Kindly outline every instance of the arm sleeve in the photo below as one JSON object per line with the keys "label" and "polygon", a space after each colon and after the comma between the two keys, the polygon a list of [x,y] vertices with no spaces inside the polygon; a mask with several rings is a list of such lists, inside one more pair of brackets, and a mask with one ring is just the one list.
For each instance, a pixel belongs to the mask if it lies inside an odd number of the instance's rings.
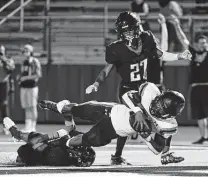
{"label": "arm sleeve", "polygon": [[152,58],[153,55],[153,58],[161,58],[163,54],[162,49],[161,51],[157,41],[155,37],[151,31],[146,31],[148,32],[144,32],[143,38],[145,49],[145,51],[144,51],[148,57],[148,58]]}
{"label": "arm sleeve", "polygon": [[112,46],[107,46],[106,49],[105,59],[107,63],[112,64],[116,64],[118,62],[117,57],[115,52],[113,51]]}
{"label": "arm sleeve", "polygon": [[128,107],[135,113],[139,111],[142,112],[141,108],[138,106],[138,104],[140,101],[140,100],[138,96],[138,91],[135,91],[131,90],[133,91],[129,91],[122,96],[123,101],[127,107]]}

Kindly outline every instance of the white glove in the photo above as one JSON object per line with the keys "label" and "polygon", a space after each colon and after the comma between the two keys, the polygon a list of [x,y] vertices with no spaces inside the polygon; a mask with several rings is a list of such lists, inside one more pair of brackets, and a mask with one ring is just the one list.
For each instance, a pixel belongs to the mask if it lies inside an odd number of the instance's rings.
{"label": "white glove", "polygon": [[85,94],[89,94],[93,92],[97,92],[98,90],[98,85],[94,84],[91,85],[87,87],[85,92],[87,93]]}
{"label": "white glove", "polygon": [[181,60],[191,60],[192,55],[189,50],[185,50],[183,53],[179,53],[178,55],[178,59]]}

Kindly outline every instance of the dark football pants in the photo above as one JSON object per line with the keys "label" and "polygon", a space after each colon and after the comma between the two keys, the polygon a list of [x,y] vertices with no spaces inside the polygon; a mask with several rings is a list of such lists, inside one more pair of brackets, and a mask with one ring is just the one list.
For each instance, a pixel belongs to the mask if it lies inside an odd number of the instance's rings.
{"label": "dark football pants", "polygon": [[115,103],[100,102],[94,101],[91,101],[83,103],[72,107],[71,111],[73,116],[84,120],[88,120],[93,122],[97,122],[102,119],[104,115],[109,115],[111,109]]}
{"label": "dark football pants", "polygon": [[96,147],[103,146],[110,143],[112,139],[118,138],[118,136],[115,131],[112,124],[110,116],[110,112],[114,104],[102,102],[91,101],[81,104],[77,105],[73,107],[71,113],[72,111],[73,116],[81,118],[82,119],[97,122],[89,131],[83,134],[82,141],[83,145]]}

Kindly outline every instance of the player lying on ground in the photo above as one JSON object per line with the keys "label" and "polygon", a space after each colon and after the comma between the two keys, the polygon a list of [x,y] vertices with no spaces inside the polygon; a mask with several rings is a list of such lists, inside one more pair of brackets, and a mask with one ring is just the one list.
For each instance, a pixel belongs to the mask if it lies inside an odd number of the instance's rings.
{"label": "player lying on ground", "polygon": [[12,136],[17,139],[25,141],[27,144],[20,146],[18,150],[17,149],[18,156],[16,161],[22,164],[29,166],[39,165],[58,166],[84,166],[84,167],[92,165],[95,159],[95,153],[93,149],[89,147],[83,146],[77,146],[73,148],[68,147],[62,143],[64,135],[68,135],[73,136],[81,133],[74,130],[72,130],[69,134],[64,128],[54,133],[50,134],[45,134],[33,132],[27,133],[21,131],[17,128],[15,124],[10,118],[7,117],[3,119],[4,126],[10,131]]}
{"label": "player lying on ground", "polygon": [[166,140],[171,136],[177,132],[178,126],[175,117],[182,112],[185,102],[183,95],[175,91],[168,91],[161,93],[157,86],[151,83],[146,83],[141,85],[139,91],[130,91],[123,95],[124,102],[126,102],[129,107],[121,104],[100,102],[92,101],[80,104],[71,103],[65,99],[57,104],[53,102],[44,100],[40,102],[40,106],[45,109],[49,109],[62,114],[69,115],[83,119],[97,122],[88,132],[72,137],[68,136],[68,140],[65,138],[67,147],[80,145],[97,147],[104,146],[110,143],[112,139],[120,137],[130,136],[138,132],[141,137],[143,138],[150,150],[156,154],[159,154],[165,150],[167,152],[162,154],[161,161],[162,164],[173,163],[177,163],[183,161],[184,157],[175,157],[169,151],[170,147],[166,147]]}

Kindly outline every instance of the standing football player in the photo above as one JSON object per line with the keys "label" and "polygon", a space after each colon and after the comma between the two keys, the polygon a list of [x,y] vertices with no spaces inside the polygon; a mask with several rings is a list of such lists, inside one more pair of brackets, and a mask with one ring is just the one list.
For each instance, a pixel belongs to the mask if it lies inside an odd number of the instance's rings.
{"label": "standing football player", "polygon": [[[187,50],[182,53],[176,54],[171,53],[161,50],[158,46],[154,36],[150,31],[142,31],[141,26],[141,21],[139,17],[136,13],[130,12],[122,12],[118,17],[115,23],[116,29],[119,39],[106,47],[106,55],[105,59],[107,63],[105,67],[100,73],[97,78],[95,82],[86,89],[86,93],[90,94],[89,93],[97,91],[99,86],[106,80],[110,72],[115,68],[117,72],[121,77],[121,81],[119,89],[119,99],[122,104],[121,96],[127,92],[131,90],[138,90],[139,86],[143,83],[147,81],[147,60],[149,59],[153,60],[160,59],[164,61],[171,61],[185,59],[190,59],[192,54]],[[114,165],[128,164],[125,159],[122,158],[122,153],[127,137],[119,137],[117,141],[117,145],[115,155],[112,155],[111,160],[111,164]],[[140,124],[144,124],[141,121]]]}
{"label": "standing football player", "polygon": [[21,105],[25,112],[25,127],[24,131],[27,132],[36,131],[36,126],[38,114],[37,111],[38,88],[37,84],[39,79],[42,75],[42,72],[41,65],[38,59],[33,56],[33,46],[32,46],[28,44],[26,45],[25,45],[23,50],[23,54],[25,57],[25,59],[22,64],[21,69],[21,73],[18,79],[19,80],[20,88],[20,97]]}
{"label": "standing football player", "polygon": [[[68,146],[75,146],[79,145],[99,147],[110,143],[112,139],[129,136],[138,132],[141,137],[143,138],[150,150],[156,154],[159,154],[167,149],[167,145],[166,142],[168,138],[177,132],[178,125],[175,117],[182,112],[185,104],[185,99],[181,93],[174,91],[170,91],[161,92],[155,84],[146,82],[140,86],[139,90],[132,90],[124,94],[122,98],[129,108],[123,104],[91,101],[80,104],[72,103],[66,100],[61,101],[57,103],[45,100],[41,101],[40,104],[41,108],[48,109],[64,115],[70,115],[86,120],[92,121],[97,123],[87,132],[73,137],[66,138],[64,143]],[[177,157],[170,153],[169,148],[166,154],[162,153],[161,162],[162,164],[175,163],[179,163],[185,159],[182,157]],[[139,120],[144,121],[147,128],[142,128],[141,124],[138,124]]]}

